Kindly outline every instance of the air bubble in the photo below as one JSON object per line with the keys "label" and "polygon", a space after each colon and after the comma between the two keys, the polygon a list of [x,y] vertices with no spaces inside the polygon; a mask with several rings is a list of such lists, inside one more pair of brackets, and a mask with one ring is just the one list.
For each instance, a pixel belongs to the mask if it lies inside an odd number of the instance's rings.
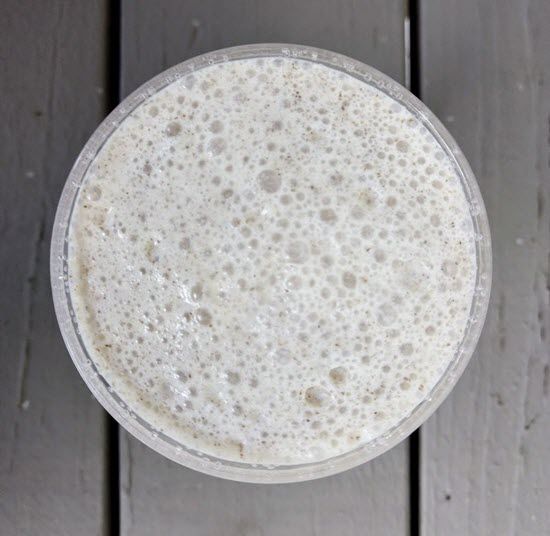
{"label": "air bubble", "polygon": [[306,389],[305,394],[305,401],[311,406],[316,407],[320,407],[326,405],[330,400],[330,395],[327,390],[320,386],[313,386]]}
{"label": "air bubble", "polygon": [[157,246],[153,240],[149,240],[145,248],[145,255],[148,260],[152,263],[157,263],[159,260],[159,250]]}
{"label": "air bubble", "polygon": [[90,201],[94,202],[100,200],[102,196],[102,189],[97,186],[91,186],[87,191],[86,198]]}
{"label": "air bubble", "polygon": [[298,264],[304,263],[308,257],[308,249],[307,245],[303,242],[297,241],[289,243],[286,249],[286,253],[288,262]]}
{"label": "air bubble", "polygon": [[362,227],[361,232],[361,236],[366,239],[366,238],[370,238],[373,234],[374,231],[372,227],[368,225],[366,225]]}
{"label": "air bubble", "polygon": [[172,122],[167,125],[167,126],[165,130],[165,134],[170,137],[172,137],[176,136],[181,132],[182,128],[180,123],[176,122]]}
{"label": "air bubble", "polygon": [[324,209],[320,209],[320,217],[322,221],[326,223],[333,224],[337,219],[336,213],[332,209],[328,208]]}
{"label": "air bubble", "polygon": [[379,249],[377,249],[374,254],[375,260],[380,263],[384,262],[386,259],[386,255],[384,251]]}
{"label": "air bubble", "polygon": [[210,313],[207,309],[201,308],[199,308],[196,312],[196,317],[198,322],[203,325],[207,326],[211,324],[212,322],[212,317]]}
{"label": "air bubble", "polygon": [[396,144],[396,148],[401,152],[405,153],[408,152],[409,148],[409,144],[407,142],[403,140],[399,140]]}
{"label": "air bubble", "polygon": [[361,190],[358,194],[358,199],[364,207],[369,208],[374,207],[377,201],[377,196],[375,192],[369,188]]}
{"label": "air bubble", "polygon": [[198,283],[192,287],[191,292],[191,299],[194,301],[198,301],[202,298],[203,292],[202,284]]}
{"label": "air bubble", "polygon": [[209,128],[212,133],[216,134],[222,132],[223,128],[223,124],[218,120],[216,120],[211,123]]}
{"label": "air bubble", "polygon": [[362,219],[365,217],[365,213],[363,209],[362,208],[358,206],[354,206],[351,211],[351,216],[355,219],[360,220],[358,219]]}
{"label": "air bubble", "polygon": [[258,176],[258,181],[260,185],[261,189],[268,193],[275,193],[280,189],[281,185],[281,178],[279,174],[272,170],[263,170]]}
{"label": "air bubble", "polygon": [[329,255],[323,255],[321,258],[321,262],[324,267],[327,268],[331,267],[334,263],[334,259]]}
{"label": "air bubble", "polygon": [[284,365],[289,363],[290,361],[291,355],[289,350],[285,348],[280,348],[276,350],[275,355],[275,359],[276,363],[282,364]]}
{"label": "air bubble", "polygon": [[348,370],[344,367],[340,366],[334,368],[330,370],[329,375],[330,380],[336,385],[342,384],[346,381],[348,374]]}
{"label": "air bubble", "polygon": [[226,374],[226,378],[228,382],[232,385],[236,385],[240,383],[240,374],[236,372],[232,371],[227,371]]}
{"label": "air bubble", "polygon": [[381,305],[379,309],[377,317],[378,323],[384,326],[388,326],[394,322],[396,318],[396,313],[394,308],[390,304],[386,303]]}
{"label": "air bubble", "polygon": [[348,271],[347,271],[343,273],[342,278],[342,282],[345,287],[349,289],[351,289],[355,288],[356,284],[356,276],[352,273]]}
{"label": "air bubble", "polygon": [[458,273],[458,264],[450,260],[445,260],[442,264],[442,270],[444,274],[450,277],[455,277]]}
{"label": "air bubble", "polygon": [[225,150],[227,145],[225,140],[222,138],[219,137],[212,139],[208,145],[208,149],[210,153],[214,156],[218,156],[219,155]]}
{"label": "air bubble", "polygon": [[298,276],[291,276],[287,281],[287,288],[294,290],[301,288],[302,284],[302,279]]}

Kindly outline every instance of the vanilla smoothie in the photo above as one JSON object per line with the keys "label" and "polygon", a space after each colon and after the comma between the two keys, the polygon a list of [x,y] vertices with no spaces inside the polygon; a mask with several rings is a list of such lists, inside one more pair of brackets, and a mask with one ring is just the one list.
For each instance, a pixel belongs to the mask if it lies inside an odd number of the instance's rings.
{"label": "vanilla smoothie", "polygon": [[132,111],[98,152],[87,172],[72,215],[68,251],[70,295],[84,345],[102,376],[135,414],[185,446],[223,459],[258,464],[294,464],[317,461],[342,454],[383,435],[409,415],[429,394],[450,363],[464,335],[472,303],[477,268],[472,217],[454,165],[428,130],[403,106],[370,85],[323,65],[293,58],[239,59],[205,67],[170,84]]}

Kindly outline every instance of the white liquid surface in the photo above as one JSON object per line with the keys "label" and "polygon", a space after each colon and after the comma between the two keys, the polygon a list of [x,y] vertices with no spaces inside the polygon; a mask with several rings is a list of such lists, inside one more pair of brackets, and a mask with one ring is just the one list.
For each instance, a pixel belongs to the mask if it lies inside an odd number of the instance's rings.
{"label": "white liquid surface", "polygon": [[100,151],[88,171],[71,221],[69,255],[70,292],[83,340],[99,371],[130,408],[157,428],[189,447],[227,459],[255,463],[289,464],[316,461],[348,451],[389,431],[424,399],[445,371],[464,335],[473,296],[476,266],[473,228],[469,208],[453,165],[427,130],[400,104],[360,81],[324,66],[293,59],[239,60],[209,67],[169,85],[131,113]]}

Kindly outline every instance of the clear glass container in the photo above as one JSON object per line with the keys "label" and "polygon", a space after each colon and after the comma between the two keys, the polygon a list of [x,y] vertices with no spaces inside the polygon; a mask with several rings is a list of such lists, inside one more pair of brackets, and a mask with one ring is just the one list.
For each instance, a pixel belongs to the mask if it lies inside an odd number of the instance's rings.
{"label": "clear glass container", "polygon": [[[214,476],[245,482],[276,483],[304,481],[338,473],[366,462],[388,450],[404,439],[423,423],[436,409],[449,393],[463,372],[474,351],[486,316],[491,284],[491,251],[489,226],[483,201],[473,173],[465,157],[448,131],[427,107],[401,85],[373,68],[353,59],[325,50],[304,46],[280,44],[252,44],[215,51],[193,58],[171,68],[148,81],[124,100],[102,123],[87,142],[69,174],[56,213],[51,246],[51,282],[56,314],[65,343],[77,369],[97,400],[127,431],[156,451],[185,466]],[[325,460],[304,464],[280,466],[266,466],[228,461],[193,450],[153,428],[150,424],[128,409],[124,402],[99,373],[82,342],[72,304],[67,280],[68,268],[67,262],[69,229],[76,198],[89,166],[104,143],[130,113],[150,96],[179,78],[212,64],[248,58],[289,57],[317,63],[346,73],[383,92],[403,105],[430,131],[454,164],[470,207],[472,220],[476,235],[477,274],[475,292],[465,335],[450,365],[430,393],[410,414],[385,434],[348,452]]]}

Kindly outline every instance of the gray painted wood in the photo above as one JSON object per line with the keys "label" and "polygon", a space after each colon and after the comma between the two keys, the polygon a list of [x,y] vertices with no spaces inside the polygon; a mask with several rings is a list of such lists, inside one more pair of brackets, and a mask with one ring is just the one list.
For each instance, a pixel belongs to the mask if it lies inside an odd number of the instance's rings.
{"label": "gray painted wood", "polygon": [[[224,481],[194,472],[167,461],[121,431],[121,522],[123,535],[171,534],[210,535],[269,535],[298,534],[311,535],[408,534],[408,465],[406,444],[402,444],[377,460],[344,474],[309,483],[273,486],[250,485]],[[376,0],[357,2],[350,0],[335,2],[330,0],[270,1],[235,0],[231,2],[218,2],[214,0],[189,0],[185,2],[124,2],[122,13],[122,93],[127,94],[149,78],[166,68],[196,54],[227,46],[252,42],[295,42],[323,47],[348,54],[371,64],[399,79],[403,79],[403,27],[404,23],[403,2]]]}
{"label": "gray painted wood", "polygon": [[105,2],[41,2],[6,0],[0,6],[0,156],[0,361],[0,532],[3,536],[104,534],[104,414],[80,379],[64,347],[54,315],[49,282],[49,243],[56,204],[68,172],[81,147],[102,117],[104,110]]}
{"label": "gray painted wood", "polygon": [[422,53],[422,91],[425,102],[444,120],[468,157],[477,176],[488,210],[494,244],[494,283],[489,316],[477,352],[455,391],[422,430],[422,534],[428,536],[473,534],[539,536],[550,532],[550,357],[548,339],[550,319],[549,304],[550,220],[550,3],[546,0],[483,1],[471,0],[427,0],[422,3],[421,21]]}
{"label": "gray painted wood", "polygon": [[121,86],[123,97],[158,73],[186,59],[211,50],[248,43],[271,42],[296,43],[324,48],[348,55],[372,65],[398,80],[402,80],[404,73],[404,3],[400,0],[276,0],[233,0],[224,2],[213,0],[163,0],[159,2],[124,0],[122,6],[122,39]]}
{"label": "gray painted wood", "polygon": [[307,483],[269,485],[236,483],[208,476],[186,469],[168,461],[124,433],[121,446],[122,474],[121,478],[122,496],[122,534],[136,536],[153,534],[203,536],[219,535],[230,536],[340,535],[344,536],[375,535],[387,535],[398,536],[408,534],[408,492],[404,449],[398,447],[374,461],[339,475]]}

